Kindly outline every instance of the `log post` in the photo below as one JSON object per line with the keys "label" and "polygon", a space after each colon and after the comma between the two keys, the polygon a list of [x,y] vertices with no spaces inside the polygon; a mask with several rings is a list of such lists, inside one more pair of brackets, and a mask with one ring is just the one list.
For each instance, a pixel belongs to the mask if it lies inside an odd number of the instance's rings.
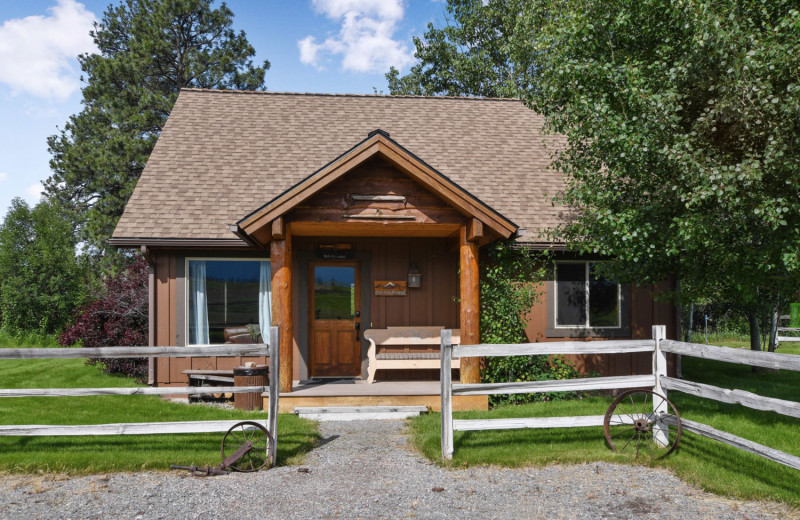
{"label": "log post", "polygon": [[[479,344],[479,328],[480,324],[479,303],[479,280],[478,243],[469,241],[468,227],[465,225],[460,228],[460,323],[461,337],[460,344],[464,345]],[[471,357],[462,359],[460,363],[460,379],[462,383],[480,383],[480,357]]]}
{"label": "log post", "polygon": [[[280,385],[280,392],[292,392],[293,362],[293,332],[291,311],[292,307],[292,284],[291,265],[292,261],[291,246],[291,235],[287,232],[284,239],[273,239],[270,244],[270,257],[272,273],[272,315],[273,325],[278,326],[280,330],[280,367],[279,371]],[[271,379],[276,375],[270,374]]]}

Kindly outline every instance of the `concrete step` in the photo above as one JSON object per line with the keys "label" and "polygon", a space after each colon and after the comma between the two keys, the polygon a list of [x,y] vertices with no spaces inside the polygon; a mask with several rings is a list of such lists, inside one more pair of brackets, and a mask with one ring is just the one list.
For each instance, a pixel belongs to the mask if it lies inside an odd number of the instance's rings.
{"label": "concrete step", "polygon": [[319,421],[344,421],[367,420],[390,419],[402,419],[418,416],[428,410],[426,406],[353,406],[349,407],[295,407],[293,412],[302,418]]}

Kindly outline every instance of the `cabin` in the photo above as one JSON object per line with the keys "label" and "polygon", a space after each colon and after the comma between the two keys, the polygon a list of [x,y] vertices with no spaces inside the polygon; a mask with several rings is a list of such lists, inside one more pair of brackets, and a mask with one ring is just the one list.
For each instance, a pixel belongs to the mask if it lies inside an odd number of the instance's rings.
{"label": "cabin", "polygon": [[[542,118],[514,99],[309,94],[183,89],[110,241],[117,248],[140,248],[150,264],[150,344],[155,346],[253,343],[271,323],[280,326],[281,409],[307,405],[410,404],[438,407],[438,329],[456,329],[460,345],[479,344],[480,250],[494,240],[514,240],[522,248],[560,248],[540,238],[570,214],[550,201],[562,186],[563,176],[550,166],[551,153],[566,142],[563,136],[544,134]],[[530,341],[650,337],[651,324],[667,324],[669,337],[675,336],[676,316],[674,306],[656,300],[653,293],[670,287],[625,287],[593,276],[592,265],[600,259],[564,255],[558,259],[552,279],[541,285],[542,296],[529,314],[527,333]],[[151,383],[160,386],[184,386],[190,373],[220,373],[248,361],[267,363],[264,359],[160,358],[151,365]],[[647,355],[587,356],[572,359],[579,370],[607,375],[649,373],[651,361]],[[455,375],[465,382],[478,382],[480,364],[464,360]],[[486,408],[485,396],[465,397],[455,408]]]}

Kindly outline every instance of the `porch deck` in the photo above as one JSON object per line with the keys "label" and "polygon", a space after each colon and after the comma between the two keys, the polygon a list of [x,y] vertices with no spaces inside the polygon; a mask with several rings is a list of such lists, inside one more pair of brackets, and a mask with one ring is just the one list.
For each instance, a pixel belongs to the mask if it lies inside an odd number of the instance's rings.
{"label": "porch deck", "polygon": [[[440,383],[436,381],[386,381],[369,384],[360,380],[294,381],[292,393],[280,393],[279,413],[292,413],[295,407],[370,406],[425,406],[434,411],[440,411],[441,405]],[[458,411],[463,410],[488,410],[488,396],[455,396],[453,400],[453,409]]]}

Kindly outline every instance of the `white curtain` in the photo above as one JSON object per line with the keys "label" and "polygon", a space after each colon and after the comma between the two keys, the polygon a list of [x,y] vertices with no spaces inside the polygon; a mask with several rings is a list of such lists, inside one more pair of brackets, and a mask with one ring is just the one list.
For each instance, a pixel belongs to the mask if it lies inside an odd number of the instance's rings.
{"label": "white curtain", "polygon": [[259,293],[259,326],[262,338],[262,342],[269,343],[269,331],[272,324],[271,309],[271,264],[267,261],[261,261],[260,266]]}
{"label": "white curtain", "polygon": [[209,328],[207,302],[206,279],[206,261],[190,261],[190,294],[193,300],[190,311],[190,344],[201,345],[209,344]]}

